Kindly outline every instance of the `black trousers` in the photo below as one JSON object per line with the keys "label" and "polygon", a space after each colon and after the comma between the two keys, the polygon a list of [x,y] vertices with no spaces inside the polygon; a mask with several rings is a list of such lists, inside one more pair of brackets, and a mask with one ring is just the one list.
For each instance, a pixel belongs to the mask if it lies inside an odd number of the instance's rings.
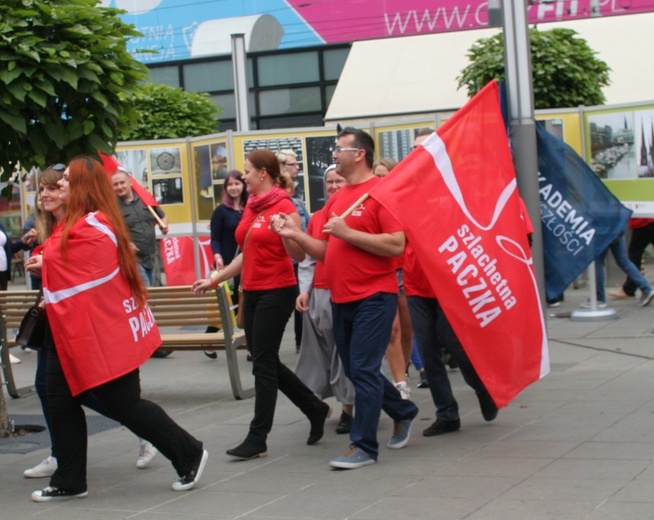
{"label": "black trousers", "polygon": [[285,395],[310,419],[320,413],[323,406],[321,402],[305,384],[287,367],[280,361],[279,350],[286,325],[294,308],[297,291],[295,285],[284,288],[258,291],[244,291],[244,329],[248,345],[253,357],[253,374],[255,378],[255,411],[247,438],[265,447],[266,438],[272,427],[278,391],[279,390]]}
{"label": "black trousers", "polygon": [[9,271],[0,272],[0,290],[5,291],[6,291],[8,287],[8,283],[10,279],[10,271],[8,270]]}
{"label": "black trousers", "polygon": [[[93,394],[113,419],[117,420],[139,437],[150,442],[165,456],[171,461],[179,477],[189,473],[198,462],[202,455],[202,443],[189,434],[168,416],[161,407],[154,403],[141,398],[139,369],[92,389]],[[87,426],[82,404],[88,391],[74,397],[71,393],[56,352],[56,348],[50,348],[48,354],[46,376],[47,396],[51,417],[52,437],[56,447],[58,468],[51,479],[50,485],[61,489],[78,490],[86,490],[87,442]]]}

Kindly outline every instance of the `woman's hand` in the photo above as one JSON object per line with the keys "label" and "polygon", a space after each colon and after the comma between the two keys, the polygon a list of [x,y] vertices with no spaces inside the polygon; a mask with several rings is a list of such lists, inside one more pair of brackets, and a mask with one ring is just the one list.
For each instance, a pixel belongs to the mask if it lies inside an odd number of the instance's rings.
{"label": "woman's hand", "polygon": [[42,269],[43,261],[43,256],[40,254],[34,255],[29,258],[25,264],[25,270],[34,276],[40,277]]}
{"label": "woman's hand", "polygon": [[292,218],[287,214],[281,212],[272,216],[270,222],[270,229],[279,235],[284,238],[293,238],[294,234],[300,229]]}
{"label": "woman's hand", "polygon": [[296,303],[295,307],[297,311],[301,312],[305,312],[309,309],[308,308],[309,293],[305,292],[301,292],[296,299]]}
{"label": "woman's hand", "polygon": [[192,286],[192,290],[195,295],[202,295],[208,290],[212,289],[211,278],[201,279],[194,282]]}
{"label": "woman's hand", "polygon": [[38,238],[38,234],[37,229],[33,228],[28,231],[28,232],[24,234],[21,238],[22,243],[26,245],[31,247],[37,239]]}
{"label": "woman's hand", "polygon": [[192,286],[192,290],[196,295],[200,295],[204,294],[207,290],[212,289],[218,289],[219,284],[223,282],[226,278],[223,271],[212,271],[209,278],[205,279],[201,279],[194,282]]}

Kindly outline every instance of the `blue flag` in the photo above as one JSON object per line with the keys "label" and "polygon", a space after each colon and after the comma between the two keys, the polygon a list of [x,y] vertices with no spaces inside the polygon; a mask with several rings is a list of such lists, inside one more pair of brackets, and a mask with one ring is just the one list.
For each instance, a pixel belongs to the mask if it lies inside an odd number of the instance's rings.
{"label": "blue flag", "polygon": [[561,140],[549,133],[541,123],[537,122],[540,206],[542,228],[547,299],[553,299],[562,294],[566,287],[593,261],[602,253],[617,236],[624,231],[632,211],[623,206],[577,153]]}

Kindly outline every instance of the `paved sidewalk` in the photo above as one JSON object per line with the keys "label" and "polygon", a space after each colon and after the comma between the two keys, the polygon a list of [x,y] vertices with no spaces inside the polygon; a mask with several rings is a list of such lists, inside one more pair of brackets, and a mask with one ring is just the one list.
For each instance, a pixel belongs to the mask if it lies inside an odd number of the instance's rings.
{"label": "paved sidewalk", "polygon": [[[462,413],[462,430],[439,437],[424,438],[420,432],[434,420],[434,409],[427,389],[417,389],[415,371],[410,381],[420,413],[408,447],[389,451],[384,445],[392,430],[391,420],[383,415],[379,430],[380,463],[350,472],[330,470],[327,462],[344,451],[349,439],[334,432],[340,409],[329,419],[324,439],[314,447],[305,445],[310,423],[280,394],[266,459],[234,463],[224,452],[243,439],[253,412],[253,400],[233,401],[223,353],[213,362],[200,353],[175,353],[167,359],[151,359],[142,369],[143,395],[162,405],[174,418],[204,441],[210,457],[201,483],[192,492],[176,493],[169,488],[176,475],[168,462],[159,455],[149,470],[136,469],[138,440],[122,427],[92,435],[89,442],[89,497],[83,500],[39,505],[30,501],[30,492],[47,484],[47,479],[27,480],[21,474],[49,454],[45,449],[24,455],[0,454],[0,497],[3,518],[100,519],[141,519],[354,520],[453,519],[480,520],[591,520],[608,519],[651,520],[654,516],[654,342],[654,304],[642,310],[634,301],[617,301],[619,320],[599,322],[572,322],[566,318],[548,317],[552,371],[545,379],[525,390],[491,424],[483,421],[474,392],[462,381],[459,371],[449,372]],[[40,414],[36,396],[7,401],[10,414]],[[20,384],[29,384],[34,372],[35,354],[17,352],[24,362],[14,367]],[[547,313],[568,313],[587,297],[587,289],[569,290],[562,306]],[[296,357],[290,334],[282,347],[284,361],[292,367]],[[250,383],[249,365],[242,356],[246,383]]]}

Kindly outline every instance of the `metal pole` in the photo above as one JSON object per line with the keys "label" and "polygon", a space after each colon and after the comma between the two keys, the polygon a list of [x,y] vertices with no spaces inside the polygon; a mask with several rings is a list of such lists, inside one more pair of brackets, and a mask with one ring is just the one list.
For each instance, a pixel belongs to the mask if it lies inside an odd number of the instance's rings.
{"label": "metal pole", "polygon": [[545,299],[545,287],[542,230],[540,223],[537,145],[535,124],[530,46],[526,0],[503,0],[503,21],[506,79],[511,145],[519,190],[527,208],[534,227],[532,253],[539,291],[543,300]]}
{"label": "metal pole", "polygon": [[191,223],[193,243],[194,261],[194,265],[196,280],[202,277],[200,260],[201,256],[201,248],[198,231],[198,216],[197,197],[200,191],[196,181],[193,157],[193,153],[189,137],[187,137],[185,143],[187,154],[187,166],[189,174],[189,185],[191,216]]}
{"label": "metal pole", "polygon": [[247,58],[245,46],[245,34],[231,34],[231,40],[232,58],[236,107],[236,122],[238,131],[249,131],[250,127],[250,120],[248,108],[248,91],[246,70],[247,64]]}

